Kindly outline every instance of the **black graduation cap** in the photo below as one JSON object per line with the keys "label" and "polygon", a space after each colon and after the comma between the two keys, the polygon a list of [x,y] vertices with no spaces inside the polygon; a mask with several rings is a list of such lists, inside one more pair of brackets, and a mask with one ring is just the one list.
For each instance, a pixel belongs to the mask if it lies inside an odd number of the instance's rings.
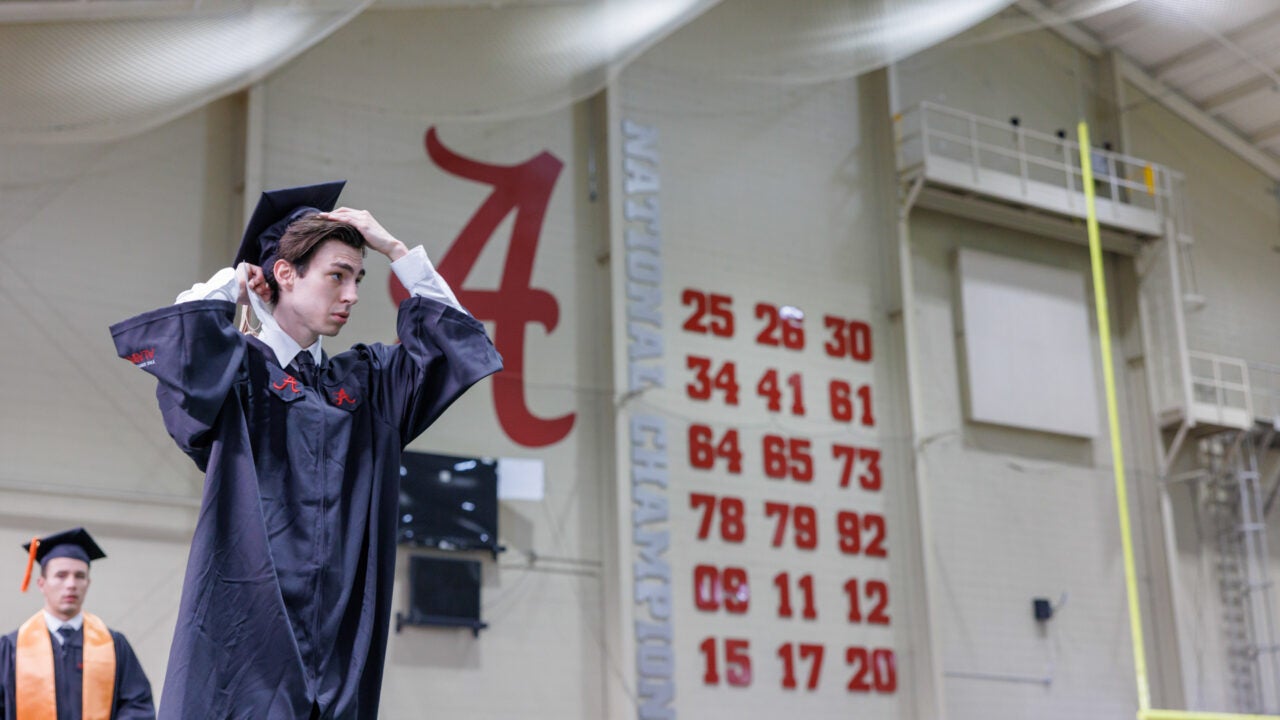
{"label": "black graduation cap", "polygon": [[42,565],[48,560],[60,557],[69,557],[81,560],[87,563],[106,557],[105,553],[83,527],[78,527],[35,539],[21,546],[29,553],[28,563],[21,590],[26,591],[34,563],[39,561]]}
{"label": "black graduation cap", "polygon": [[273,190],[263,192],[247,226],[232,267],[244,262],[260,266],[266,276],[271,276],[280,238],[292,222],[308,215],[330,211],[335,207],[338,198],[345,185],[345,180]]}

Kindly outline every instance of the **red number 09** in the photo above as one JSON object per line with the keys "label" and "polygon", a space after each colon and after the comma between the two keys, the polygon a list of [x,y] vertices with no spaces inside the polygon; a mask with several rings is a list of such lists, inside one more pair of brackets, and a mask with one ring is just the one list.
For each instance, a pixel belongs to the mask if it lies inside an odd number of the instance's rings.
{"label": "red number 09", "polygon": [[716,612],[723,606],[726,612],[732,614],[743,614],[749,610],[750,592],[747,572],[744,568],[729,566],[722,569],[709,565],[701,564],[694,567],[694,593],[695,607],[701,611]]}

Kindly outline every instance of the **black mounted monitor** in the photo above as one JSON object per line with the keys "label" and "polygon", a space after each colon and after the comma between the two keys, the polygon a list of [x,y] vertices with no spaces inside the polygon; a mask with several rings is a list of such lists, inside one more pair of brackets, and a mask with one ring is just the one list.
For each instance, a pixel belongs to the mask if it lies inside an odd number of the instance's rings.
{"label": "black mounted monitor", "polygon": [[495,459],[463,457],[406,451],[402,456],[399,501],[398,539],[399,543],[450,550],[487,550],[496,554],[499,550],[498,535],[497,464]]}
{"label": "black mounted monitor", "polygon": [[480,604],[482,569],[479,561],[416,556],[410,558],[410,608],[407,614],[397,613],[397,632],[406,624],[462,627],[470,628],[474,635],[487,626],[480,618]]}

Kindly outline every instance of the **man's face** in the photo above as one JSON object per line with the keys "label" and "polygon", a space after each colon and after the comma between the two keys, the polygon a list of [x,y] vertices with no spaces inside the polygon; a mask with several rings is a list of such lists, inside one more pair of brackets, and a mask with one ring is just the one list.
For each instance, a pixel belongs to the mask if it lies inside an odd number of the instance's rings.
{"label": "man's face", "polygon": [[274,316],[281,327],[303,347],[311,346],[319,336],[336,336],[349,319],[351,309],[358,300],[357,286],[365,274],[361,251],[336,240],[327,240],[316,250],[304,275],[299,276],[293,268],[282,278],[279,265],[276,272],[280,285],[280,297]]}
{"label": "man's face", "polygon": [[68,620],[80,612],[90,583],[88,563],[75,558],[65,557],[48,559],[42,564],[43,571],[37,582],[45,599],[45,608],[53,615],[63,620]]}

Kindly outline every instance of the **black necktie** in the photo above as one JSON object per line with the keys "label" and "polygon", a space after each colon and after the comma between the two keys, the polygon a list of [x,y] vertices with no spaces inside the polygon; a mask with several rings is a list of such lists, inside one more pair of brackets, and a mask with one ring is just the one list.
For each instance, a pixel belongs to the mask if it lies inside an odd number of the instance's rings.
{"label": "black necktie", "polygon": [[71,625],[64,625],[57,629],[57,633],[61,637],[62,642],[61,643],[63,647],[67,647],[76,631]]}
{"label": "black necktie", "polygon": [[295,356],[293,364],[297,372],[297,376],[306,386],[315,387],[317,370],[313,357],[310,351],[304,349]]}

